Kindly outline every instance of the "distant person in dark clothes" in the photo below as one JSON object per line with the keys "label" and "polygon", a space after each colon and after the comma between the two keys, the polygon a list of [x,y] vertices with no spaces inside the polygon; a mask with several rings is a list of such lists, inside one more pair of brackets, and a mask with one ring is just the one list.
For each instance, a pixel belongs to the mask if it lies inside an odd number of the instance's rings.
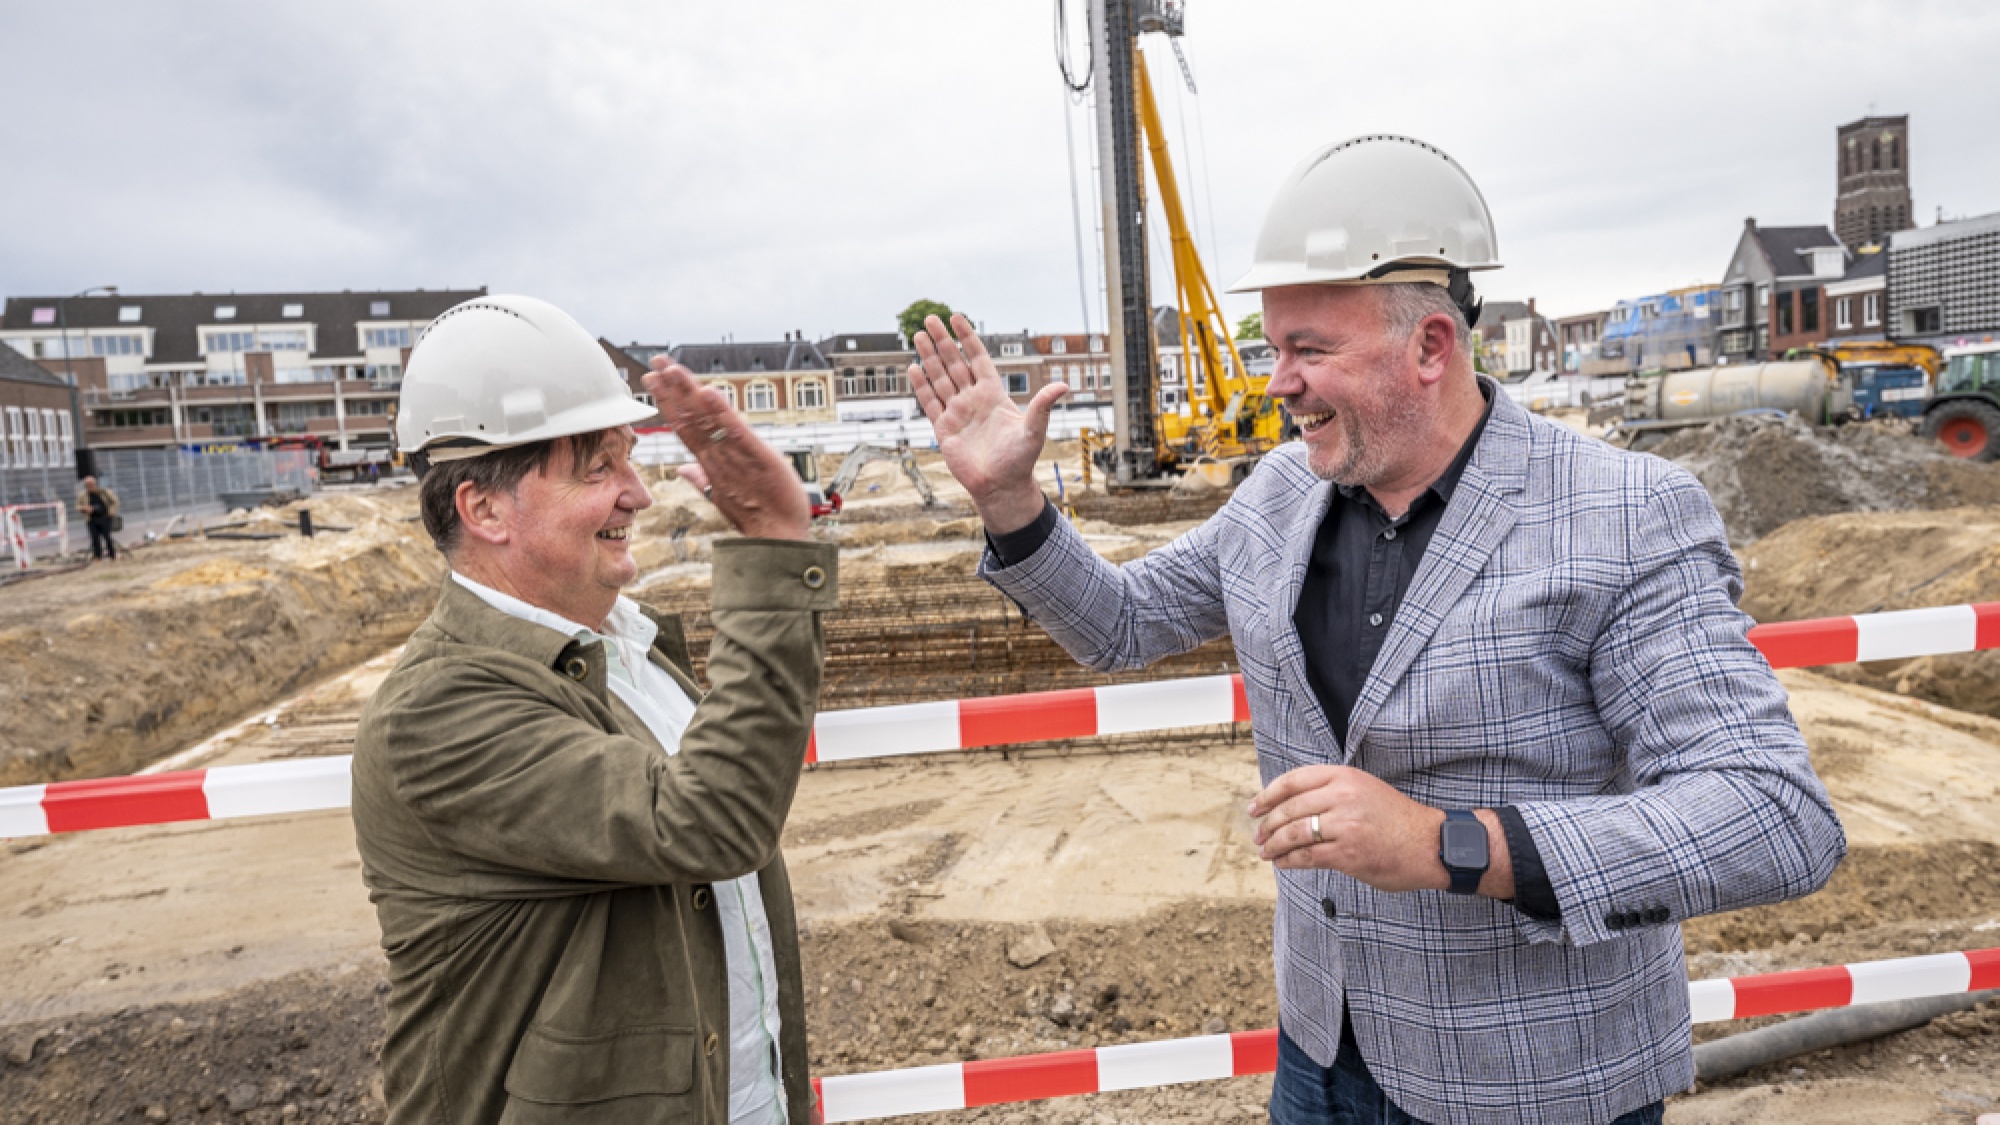
{"label": "distant person in dark clothes", "polygon": [[76,506],[85,519],[89,531],[93,561],[104,558],[117,559],[117,548],[112,536],[114,520],[118,514],[119,502],[115,492],[107,486],[101,486],[93,475],[83,479]]}

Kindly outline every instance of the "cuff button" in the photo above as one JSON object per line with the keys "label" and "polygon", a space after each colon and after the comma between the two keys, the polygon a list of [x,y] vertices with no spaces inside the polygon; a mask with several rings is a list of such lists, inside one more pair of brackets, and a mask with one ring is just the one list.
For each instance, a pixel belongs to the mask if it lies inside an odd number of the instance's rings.
{"label": "cuff button", "polygon": [[808,567],[802,574],[802,582],[808,589],[817,590],[822,588],[826,584],[827,576],[823,568],[817,565]]}
{"label": "cuff button", "polygon": [[587,661],[580,657],[572,657],[565,662],[563,669],[564,673],[574,680],[582,681],[588,677],[589,667]]}

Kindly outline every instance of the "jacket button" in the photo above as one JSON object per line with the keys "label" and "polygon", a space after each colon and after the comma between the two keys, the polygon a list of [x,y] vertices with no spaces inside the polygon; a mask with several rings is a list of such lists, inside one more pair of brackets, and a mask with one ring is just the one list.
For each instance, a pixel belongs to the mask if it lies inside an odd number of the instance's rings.
{"label": "jacket button", "polygon": [[1626,913],[1613,911],[1604,917],[1604,925],[1611,930],[1621,930],[1627,926],[1628,922]]}
{"label": "jacket button", "polygon": [[1646,921],[1651,924],[1663,924],[1669,921],[1671,917],[1671,912],[1663,906],[1657,906],[1646,911]]}
{"label": "jacket button", "polygon": [[817,590],[825,585],[827,576],[823,568],[817,565],[808,567],[802,574],[802,582],[808,589]]}
{"label": "jacket button", "polygon": [[580,657],[570,657],[564,664],[563,669],[564,673],[574,680],[581,682],[589,675],[589,666],[587,661]]}
{"label": "jacket button", "polygon": [[1321,908],[1326,918],[1331,919],[1337,918],[1338,914],[1336,904],[1329,898],[1323,898],[1321,901]]}
{"label": "jacket button", "polygon": [[697,887],[694,891],[692,897],[693,906],[697,910],[704,910],[710,902],[710,890],[706,887]]}
{"label": "jacket button", "polygon": [[715,1052],[719,1041],[717,1033],[710,1032],[705,1041],[704,1048],[705,1054],[712,1056]]}

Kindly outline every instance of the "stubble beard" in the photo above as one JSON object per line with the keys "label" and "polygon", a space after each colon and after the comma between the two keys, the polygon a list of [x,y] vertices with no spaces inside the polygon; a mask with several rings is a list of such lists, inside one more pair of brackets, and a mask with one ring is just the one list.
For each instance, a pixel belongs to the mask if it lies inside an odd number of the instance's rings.
{"label": "stubble beard", "polygon": [[1339,409],[1330,425],[1339,427],[1343,440],[1343,453],[1336,462],[1321,450],[1311,450],[1307,467],[1318,477],[1344,487],[1372,487],[1386,481],[1398,471],[1395,452],[1403,442],[1417,441],[1426,419],[1424,405],[1414,398],[1390,395],[1371,403],[1368,409]]}

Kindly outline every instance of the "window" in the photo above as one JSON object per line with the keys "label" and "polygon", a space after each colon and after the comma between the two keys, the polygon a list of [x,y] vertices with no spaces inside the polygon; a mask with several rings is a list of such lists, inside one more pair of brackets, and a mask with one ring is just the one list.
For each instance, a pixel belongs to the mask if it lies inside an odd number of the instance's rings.
{"label": "window", "polygon": [[289,303],[282,306],[281,314],[283,318],[291,319],[303,317],[303,308],[302,304],[294,303]]}
{"label": "window", "polygon": [[1909,322],[1908,332],[1912,334],[1933,334],[1941,332],[1941,309],[1934,306],[1928,308],[1912,309],[1906,314]]}
{"label": "window", "polygon": [[386,416],[389,401],[377,399],[366,399],[364,400],[349,400],[344,407],[346,414],[350,416]]}
{"label": "window", "polygon": [[852,351],[858,350],[858,341],[853,338],[847,338],[844,345],[845,350]]}
{"label": "window", "polygon": [[721,391],[732,410],[738,406],[738,397],[735,384],[725,381],[709,384]]}
{"label": "window", "polygon": [[277,351],[303,351],[307,349],[307,334],[303,329],[291,330],[262,331],[257,334],[260,350]]}
{"label": "window", "polygon": [[235,318],[237,313],[236,305],[220,305],[215,308],[215,318],[219,320],[231,320]]}
{"label": "window", "polygon": [[411,346],[411,330],[408,326],[389,328],[363,328],[363,348],[406,348]]}
{"label": "window", "polygon": [[1005,375],[1009,395],[1024,395],[1028,393],[1028,375],[1024,372],[1009,372]]}
{"label": "window", "polygon": [[1054,354],[1066,354],[1067,347],[1065,338],[1060,337],[1053,338],[1051,349]]}
{"label": "window", "polygon": [[1870,293],[1863,296],[1863,326],[1875,326],[1881,323],[1880,301],[1880,294]]}
{"label": "window", "polygon": [[35,325],[51,325],[57,323],[57,309],[52,306],[33,309],[31,316],[31,323]]}
{"label": "window", "polygon": [[379,383],[388,382],[396,382],[400,380],[402,372],[400,364],[383,364],[379,365],[365,365],[366,378]]}
{"label": "window", "polygon": [[251,331],[213,331],[206,334],[206,342],[204,354],[222,354],[255,350],[255,333]]}
{"label": "window", "polygon": [[1017,357],[1023,355],[1023,344],[1017,340],[1001,342],[1001,356]]}
{"label": "window", "polygon": [[119,334],[120,335],[94,336],[89,341],[91,355],[102,357],[143,354],[143,338],[137,335]]}
{"label": "window", "polygon": [[758,381],[750,384],[746,390],[746,410],[753,413],[770,412],[776,410],[776,396],[774,387],[770,382]]}
{"label": "window", "polygon": [[1092,335],[1088,341],[1088,349],[1093,352],[1101,351],[1103,347],[1102,338]]}
{"label": "window", "polygon": [[25,411],[25,449],[28,467],[46,467],[47,463],[45,455],[43,439],[43,414],[48,412],[30,408]]}
{"label": "window", "polygon": [[637,401],[648,407],[656,407],[656,402],[653,395],[647,392],[635,392],[633,398]]}
{"label": "window", "polygon": [[6,453],[5,462],[9,467],[27,468],[25,445],[25,427],[22,408],[15,406],[6,407]]}
{"label": "window", "polygon": [[1756,306],[1760,319],[1768,319],[1771,299],[1771,286],[1767,284],[1759,284],[1756,291]]}
{"label": "window", "polygon": [[385,317],[390,315],[390,302],[385,301],[371,301],[369,308],[370,317]]}
{"label": "window", "polygon": [[142,308],[138,306],[124,306],[119,309],[118,319],[120,323],[139,323],[142,318]]}
{"label": "window", "polygon": [[1800,291],[1800,332],[1813,333],[1819,331],[1819,310],[1820,292],[1817,288]]}
{"label": "window", "polygon": [[795,406],[799,409],[819,409],[825,407],[825,385],[816,378],[799,382],[795,388]]}
{"label": "window", "polygon": [[766,371],[766,365],[762,356],[753,357],[751,365],[751,371]]}
{"label": "window", "polygon": [[1852,320],[1851,297],[1838,297],[1834,303],[1834,318],[1836,330],[1847,330],[1852,328],[1853,324]]}
{"label": "window", "polygon": [[98,414],[99,424],[113,428],[163,427],[170,424],[169,410],[163,409],[140,409],[105,411]]}

